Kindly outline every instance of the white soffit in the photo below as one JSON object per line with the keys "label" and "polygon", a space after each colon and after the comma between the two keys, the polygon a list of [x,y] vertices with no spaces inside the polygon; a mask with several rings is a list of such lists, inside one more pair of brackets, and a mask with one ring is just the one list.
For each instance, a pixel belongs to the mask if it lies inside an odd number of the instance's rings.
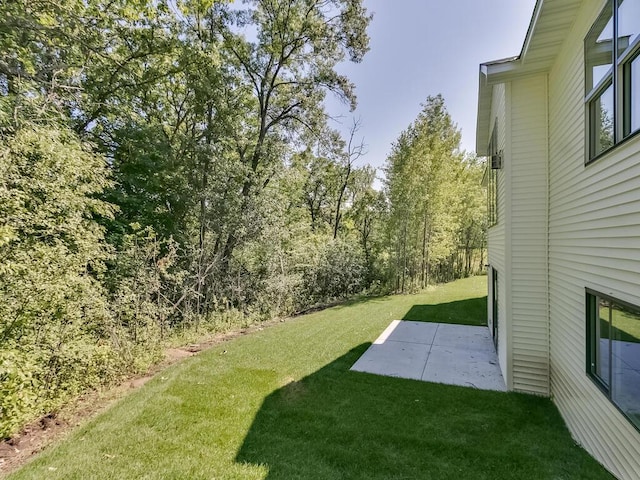
{"label": "white soffit", "polygon": [[478,111],[476,138],[476,151],[478,155],[485,155],[488,145],[490,124],[492,85],[505,82],[518,77],[548,71],[551,67],[576,17],[582,0],[537,0],[527,34],[520,55],[516,57],[484,63],[480,65]]}

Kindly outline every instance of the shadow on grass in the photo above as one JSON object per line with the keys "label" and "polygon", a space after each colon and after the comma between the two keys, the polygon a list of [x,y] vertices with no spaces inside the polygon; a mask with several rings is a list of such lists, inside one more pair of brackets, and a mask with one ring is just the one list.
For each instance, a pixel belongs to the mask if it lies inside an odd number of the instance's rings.
{"label": "shadow on grass", "polygon": [[403,320],[460,324],[469,325],[487,325],[487,296],[483,297],[473,298],[438,304],[416,305],[412,306],[408,312],[403,316]]}
{"label": "shadow on grass", "polygon": [[369,345],[363,344],[300,381],[293,381],[266,397],[236,456],[236,462],[262,465],[268,468],[267,480],[302,479],[368,479],[531,479],[554,478],[598,479],[611,478],[598,464],[573,442],[556,409],[548,399],[520,394],[494,392],[372,375],[348,370]]}

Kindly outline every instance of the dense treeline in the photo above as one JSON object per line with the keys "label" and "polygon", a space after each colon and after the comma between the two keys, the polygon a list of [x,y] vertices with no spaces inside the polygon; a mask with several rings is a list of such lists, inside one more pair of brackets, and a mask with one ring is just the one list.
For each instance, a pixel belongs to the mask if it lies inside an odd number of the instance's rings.
{"label": "dense treeline", "polygon": [[485,221],[485,195],[481,184],[484,167],[474,158],[464,156],[460,149],[461,135],[445,108],[443,97],[439,96],[428,98],[416,120],[398,138],[387,160],[386,190],[390,208],[388,221],[390,262],[388,279],[401,291],[422,288],[433,282],[445,282],[477,272],[483,265]]}
{"label": "dense treeline", "polygon": [[[82,390],[111,383],[158,360],[164,341],[185,332],[217,330],[255,320],[289,314],[357,293],[412,288],[472,272],[472,254],[481,245],[478,165],[459,156],[456,140],[431,152],[417,121],[393,149],[386,192],[374,190],[375,170],[358,162],[365,152],[356,121],[345,139],[332,128],[323,109],[323,97],[332,93],[355,107],[353,85],[334,68],[344,60],[359,62],[368,50],[367,26],[371,18],[359,0],[251,0],[240,5],[211,0],[20,0],[0,3],[0,438],[14,434],[26,421],[53,410]],[[426,152],[434,165],[440,162],[448,168],[393,168],[401,143],[409,160]],[[434,185],[460,192],[453,205]],[[433,195],[419,199],[401,193],[404,181],[414,195]],[[419,240],[427,245],[428,257],[416,255]],[[418,189],[425,178],[433,190]],[[451,122],[440,99],[442,117]]]}

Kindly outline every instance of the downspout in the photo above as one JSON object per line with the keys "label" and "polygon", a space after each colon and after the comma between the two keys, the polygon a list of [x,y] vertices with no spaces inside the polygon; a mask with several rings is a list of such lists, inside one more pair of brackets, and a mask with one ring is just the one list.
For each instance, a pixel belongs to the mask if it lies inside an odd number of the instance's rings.
{"label": "downspout", "polygon": [[551,194],[550,191],[551,183],[550,176],[551,162],[550,139],[550,114],[549,110],[550,100],[550,84],[549,77],[550,73],[546,73],[545,77],[546,85],[546,123],[545,127],[546,133],[546,223],[546,247],[545,251],[546,259],[546,301],[547,317],[546,319],[547,325],[547,387],[549,396],[552,397],[551,384],[551,309],[550,286],[550,203]]}
{"label": "downspout", "polygon": [[506,371],[505,382],[508,390],[514,390],[513,359],[513,320],[512,297],[512,227],[512,195],[513,189],[512,180],[512,113],[512,82],[508,80],[505,84],[505,94],[504,142],[503,146],[504,154],[503,175],[505,188],[504,197],[504,235],[505,245],[504,256],[505,262],[504,271],[505,313],[503,322],[504,332]]}

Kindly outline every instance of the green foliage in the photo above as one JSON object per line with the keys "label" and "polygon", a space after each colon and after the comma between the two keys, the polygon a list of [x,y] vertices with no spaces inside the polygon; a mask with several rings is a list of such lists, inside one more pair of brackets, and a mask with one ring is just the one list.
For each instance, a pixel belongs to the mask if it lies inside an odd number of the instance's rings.
{"label": "green foliage", "polygon": [[27,421],[31,419],[34,413],[40,410],[37,403],[37,395],[33,375],[36,371],[37,366],[29,363],[25,357],[24,352],[4,346],[0,351],[0,417],[2,421],[0,425],[0,438],[5,438],[10,436],[16,431]]}
{"label": "green foliage", "polygon": [[[99,280],[104,272],[109,253],[103,241],[103,229],[94,219],[99,216],[109,216],[114,213],[111,206],[95,198],[108,184],[104,160],[83,147],[74,134],[65,129],[34,127],[19,129],[14,136],[2,138],[0,148],[0,229],[3,233],[0,249],[0,352],[5,370],[0,388],[7,391],[9,397],[20,396],[12,412],[5,412],[9,418],[24,420],[24,415],[48,411],[70,396],[98,383],[108,376],[109,362],[104,361],[109,355],[97,341],[109,320],[104,290]],[[2,426],[2,436],[9,434],[17,425],[13,421],[10,426]]]}
{"label": "green foliage", "polygon": [[125,371],[142,371],[162,355],[161,348],[163,338],[167,336],[174,307],[165,296],[180,279],[183,274],[174,267],[177,254],[175,241],[161,241],[151,227],[143,229],[134,224],[134,231],[121,237],[119,247],[110,265],[106,281],[109,291],[109,303],[113,320],[109,336],[115,340],[122,361],[126,363]]}
{"label": "green foliage", "polygon": [[164,344],[202,330],[213,331],[277,315],[287,315],[318,303],[355,294],[377,280],[382,250],[384,200],[372,190],[374,173],[354,164],[360,153],[327,126],[322,99],[331,92],[355,107],[353,85],[335,69],[344,59],[360,62],[369,48],[366,30],[371,18],[360,0],[331,0],[327,2],[252,0],[239,7],[217,0],[72,0],[61,2],[18,0],[0,3],[0,327],[2,413],[0,436],[10,436],[24,422],[52,410],[84,389],[109,384],[131,372],[141,371],[159,358]]}
{"label": "green foliage", "polygon": [[482,167],[472,159],[465,158],[459,149],[460,133],[446,110],[443,98],[439,95],[428,98],[415,122],[401,134],[387,160],[386,188],[390,207],[388,227],[390,243],[389,279],[396,289],[403,291],[423,287],[434,281],[447,281],[472,273],[472,255],[483,248],[483,219],[484,213],[482,189],[480,185]]}
{"label": "green foliage", "polygon": [[[376,480],[401,479],[477,480],[612,479],[602,466],[575,443],[551,400],[538,396],[490,391],[353,372],[348,370],[391,320],[400,318],[415,305],[433,305],[461,302],[486,294],[486,277],[475,277],[434,288],[421,294],[367,299],[318,312],[221,344],[165,371],[104,413],[69,435],[63,442],[48,448],[9,478],[13,480],[43,478],[54,480],[97,478],[131,479],[148,478],[275,480],[280,479],[335,479]],[[460,316],[475,324],[477,309]]]}
{"label": "green foliage", "polygon": [[357,120],[347,139],[328,127],[322,101],[328,92],[356,107],[354,85],[336,69],[345,59],[359,63],[370,47],[366,30],[371,19],[361,0],[250,0],[239,6],[216,0],[67,0],[18,0],[0,3],[0,344],[1,437],[13,434],[22,423],[51,410],[84,389],[109,384],[158,360],[165,342],[294,312],[406,279],[408,288],[473,272],[475,252],[483,247],[482,194],[478,176],[482,166],[458,153],[459,134],[439,97],[429,99],[417,121],[400,137],[390,158],[386,193],[374,190],[375,170],[357,165],[365,146],[357,141]]}
{"label": "green foliage", "polygon": [[335,299],[345,298],[362,291],[365,286],[367,269],[364,256],[357,243],[338,239],[320,245],[308,265],[303,269],[303,285],[305,296],[315,302],[324,302]]}
{"label": "green foliage", "polygon": [[120,143],[113,153],[112,169],[114,184],[106,193],[105,198],[110,202],[119,206],[119,215],[108,225],[111,231],[119,234],[127,232],[131,224],[151,226],[163,238],[179,238],[183,235],[184,219],[197,200],[189,192],[189,186],[184,174],[185,165],[175,161],[171,145],[167,140],[159,126],[147,125],[132,125],[113,132],[119,136]]}
{"label": "green foliage", "polygon": [[2,405],[3,421],[0,426],[0,437],[9,436],[28,419],[56,409],[61,403],[86,389],[112,383],[128,372],[140,371],[159,358],[159,343],[168,308],[161,300],[160,289],[175,255],[175,245],[164,243],[164,254],[152,230],[148,229],[122,236],[118,251],[114,253],[104,241],[104,230],[96,218],[111,218],[115,212],[111,205],[96,198],[109,184],[105,161],[83,146],[72,132],[62,128],[33,126],[19,129],[14,136],[4,138],[0,146],[0,229],[2,236],[0,247],[0,345]]}
{"label": "green foliage", "polygon": [[97,278],[103,271],[108,252],[103,243],[103,230],[95,220],[96,216],[111,216],[114,210],[107,204],[93,197],[107,185],[104,160],[83,148],[73,134],[67,131],[35,127],[22,129],[13,137],[5,139],[0,145],[0,223],[4,240],[0,247],[0,293],[2,297],[0,304],[2,322],[0,334],[4,339],[19,338],[27,331],[43,329],[42,333],[49,331],[51,321],[66,326],[91,318],[96,320],[86,327],[88,331],[95,329],[106,316],[101,288]]}

